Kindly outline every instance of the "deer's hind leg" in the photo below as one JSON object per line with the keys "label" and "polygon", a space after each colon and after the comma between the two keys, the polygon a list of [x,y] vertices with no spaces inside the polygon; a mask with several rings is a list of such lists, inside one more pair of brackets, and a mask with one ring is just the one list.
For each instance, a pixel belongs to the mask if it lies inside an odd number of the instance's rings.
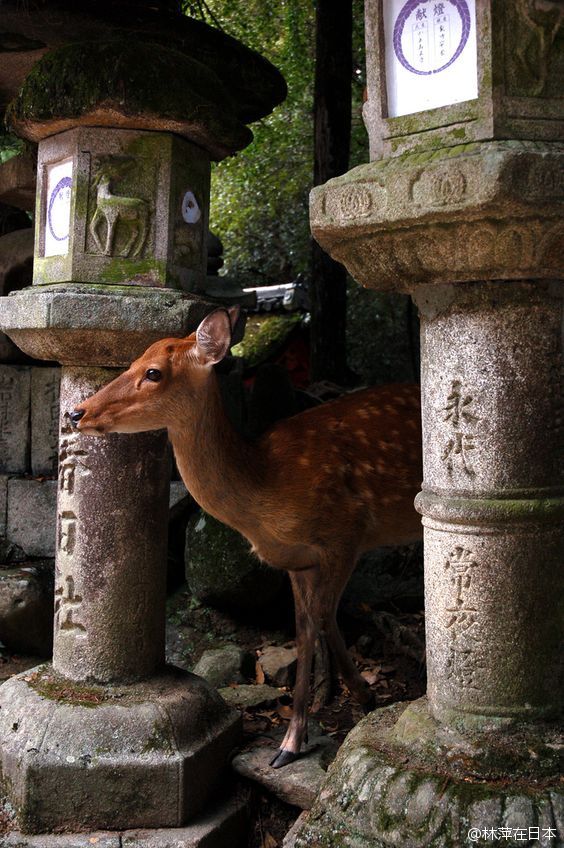
{"label": "deer's hind leg", "polygon": [[340,599],[356,563],[353,558],[345,558],[333,561],[329,574],[330,578],[325,581],[329,587],[329,596],[326,600],[326,613],[323,624],[324,633],[331,656],[347,687],[355,699],[361,704],[366,706],[371,704],[372,698],[368,684],[361,676],[348,651],[337,623],[337,611]]}

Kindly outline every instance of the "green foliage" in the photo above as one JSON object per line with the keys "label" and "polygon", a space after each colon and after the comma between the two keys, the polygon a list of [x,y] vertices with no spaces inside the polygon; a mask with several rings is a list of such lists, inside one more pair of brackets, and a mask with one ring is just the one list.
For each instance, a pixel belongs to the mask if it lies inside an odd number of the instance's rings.
{"label": "green foliage", "polygon": [[24,141],[9,133],[0,133],[0,164],[1,164],[18,155],[24,150]]}
{"label": "green foliage", "polygon": [[[263,55],[281,70],[288,84],[288,98],[271,115],[252,126],[255,140],[245,151],[213,167],[210,228],[222,238],[225,252],[225,272],[245,286],[291,281],[298,273],[308,271],[310,259],[310,237],[308,213],[308,199],[313,173],[313,98],[315,47],[315,0],[281,0],[277,3],[266,3],[261,0],[194,0],[185,4],[186,12],[205,19]],[[360,109],[364,84],[363,33],[363,0],[354,0],[355,41],[355,70],[353,76],[353,126],[352,165],[367,159],[367,144]]]}

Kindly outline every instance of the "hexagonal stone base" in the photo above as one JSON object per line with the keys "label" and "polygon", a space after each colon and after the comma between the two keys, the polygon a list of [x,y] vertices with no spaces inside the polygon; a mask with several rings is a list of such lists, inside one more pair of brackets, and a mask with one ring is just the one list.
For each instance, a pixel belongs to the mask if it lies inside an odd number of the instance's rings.
{"label": "hexagonal stone base", "polygon": [[493,718],[489,727],[462,734],[452,727],[441,726],[430,716],[425,698],[408,705],[398,704],[371,713],[350,733],[329,770],[327,779],[311,811],[284,840],[285,848],[413,848],[457,848],[473,844],[537,845],[541,848],[555,848],[564,844],[564,794],[560,780],[558,727],[554,725],[522,725],[505,728]]}
{"label": "hexagonal stone base", "polygon": [[42,834],[30,836],[14,831],[3,836],[1,842],[2,848],[92,848],[93,844],[97,848],[241,848],[245,845],[248,820],[247,811],[247,799],[243,796],[234,796],[226,801],[216,804],[188,826],[181,828],[165,828],[115,832],[96,832],[73,834]]}
{"label": "hexagonal stone base", "polygon": [[194,818],[224,783],[230,753],[240,741],[240,718],[203,679],[170,667],[161,676],[130,686],[98,686],[77,684],[54,673],[47,664],[9,679],[0,689],[0,759],[10,801],[17,810],[19,826],[29,834],[55,830],[82,831],[90,829],[179,828]]}

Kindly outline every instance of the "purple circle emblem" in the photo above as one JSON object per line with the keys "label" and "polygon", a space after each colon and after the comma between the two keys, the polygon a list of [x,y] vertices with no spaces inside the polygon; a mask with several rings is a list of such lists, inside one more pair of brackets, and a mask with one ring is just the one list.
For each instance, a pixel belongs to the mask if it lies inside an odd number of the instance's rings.
{"label": "purple circle emblem", "polygon": [[[425,0],[407,0],[397,17],[393,32],[393,46],[396,57],[403,67],[410,72],[419,75],[430,75],[439,73],[454,63],[461,54],[468,40],[471,28],[470,11],[466,0],[445,0],[441,2]],[[427,66],[434,57],[436,66],[424,70],[416,67],[406,57],[402,43],[405,27],[414,12],[412,30],[414,56],[419,55],[422,62],[426,60]],[[450,30],[450,15],[453,11],[460,17],[461,27],[460,38],[450,58],[447,59],[447,40]]]}
{"label": "purple circle emblem", "polygon": [[54,188],[49,199],[47,214],[47,220],[50,233],[53,238],[58,241],[63,241],[69,238],[68,227],[67,225],[67,232],[61,235],[55,231],[55,226],[52,215],[54,204],[58,201],[68,202],[70,198],[70,193],[72,186],[72,177],[66,176],[59,181]]}

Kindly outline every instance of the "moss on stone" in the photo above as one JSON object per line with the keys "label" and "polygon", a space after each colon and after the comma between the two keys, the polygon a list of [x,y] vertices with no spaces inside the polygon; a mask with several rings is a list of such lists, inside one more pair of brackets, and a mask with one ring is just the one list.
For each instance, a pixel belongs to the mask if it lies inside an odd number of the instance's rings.
{"label": "moss on stone", "polygon": [[174,747],[171,740],[169,731],[164,722],[155,721],[153,725],[151,736],[148,738],[143,747],[142,752],[147,753],[159,752],[171,755],[174,753]]}
{"label": "moss on stone", "polygon": [[228,95],[219,79],[204,65],[176,50],[132,39],[115,38],[105,42],[86,42],[66,45],[49,52],[33,67],[18,96],[8,107],[6,119],[9,126],[18,127],[31,123],[80,118],[95,110],[113,110],[124,116],[148,115],[204,128],[221,143],[232,150],[241,149],[251,141],[253,133],[236,119],[231,109]]}
{"label": "moss on stone", "polygon": [[276,349],[282,345],[290,333],[301,322],[301,316],[298,312],[286,315],[276,315],[258,316],[248,319],[246,327],[245,339],[233,348],[233,353],[246,359],[248,365],[252,367],[268,359]]}
{"label": "moss on stone", "polygon": [[108,700],[103,687],[75,682],[59,676],[45,668],[36,672],[25,678],[27,684],[43,698],[74,706],[94,708]]}

